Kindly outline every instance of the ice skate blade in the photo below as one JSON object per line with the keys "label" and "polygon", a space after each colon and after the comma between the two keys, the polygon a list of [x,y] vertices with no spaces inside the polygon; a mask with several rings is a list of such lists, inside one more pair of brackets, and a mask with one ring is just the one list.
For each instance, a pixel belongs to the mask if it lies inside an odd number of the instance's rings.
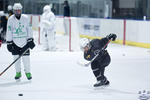
{"label": "ice skate blade", "polygon": [[94,87],[95,90],[102,89],[104,89],[110,86],[111,85],[104,85],[100,86]]}
{"label": "ice skate blade", "polygon": [[15,78],[16,82],[21,82],[21,79],[16,79]]}
{"label": "ice skate blade", "polygon": [[31,83],[32,81],[32,79],[28,80],[28,83]]}

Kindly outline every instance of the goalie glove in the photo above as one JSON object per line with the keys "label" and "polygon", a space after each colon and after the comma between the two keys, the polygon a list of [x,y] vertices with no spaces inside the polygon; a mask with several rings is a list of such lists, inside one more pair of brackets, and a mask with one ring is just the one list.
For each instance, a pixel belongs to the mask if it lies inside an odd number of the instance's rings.
{"label": "goalie glove", "polygon": [[51,28],[53,27],[53,23],[49,21],[45,20],[42,20],[42,25],[44,25],[44,27],[52,29]]}
{"label": "goalie glove", "polygon": [[117,35],[112,33],[106,36],[109,40],[115,41],[117,37]]}

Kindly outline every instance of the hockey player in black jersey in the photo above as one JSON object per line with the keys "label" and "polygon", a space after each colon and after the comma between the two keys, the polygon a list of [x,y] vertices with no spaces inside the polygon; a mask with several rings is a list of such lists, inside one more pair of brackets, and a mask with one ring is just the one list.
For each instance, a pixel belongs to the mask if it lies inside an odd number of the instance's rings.
{"label": "hockey player in black jersey", "polygon": [[91,68],[97,80],[97,83],[94,84],[94,87],[96,87],[105,85],[109,85],[109,82],[104,74],[105,70],[105,67],[109,65],[111,60],[110,56],[106,49],[108,47],[106,46],[107,44],[110,40],[115,41],[117,36],[114,34],[109,34],[109,35],[101,39],[94,39],[90,41],[88,39],[84,38],[82,40],[81,45],[80,43],[81,48],[84,52],[84,59],[89,60],[87,61],[91,61],[99,52],[99,55],[93,60],[91,64]]}

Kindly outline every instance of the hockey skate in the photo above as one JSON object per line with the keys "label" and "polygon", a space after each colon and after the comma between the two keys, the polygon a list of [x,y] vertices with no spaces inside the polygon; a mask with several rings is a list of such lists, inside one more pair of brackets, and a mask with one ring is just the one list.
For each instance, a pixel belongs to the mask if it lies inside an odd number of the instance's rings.
{"label": "hockey skate", "polygon": [[21,72],[16,72],[15,80],[19,80],[21,77]]}
{"label": "hockey skate", "polygon": [[110,82],[106,79],[98,81],[96,81],[98,82],[94,84],[94,88],[95,87],[108,86]]}
{"label": "hockey skate", "polygon": [[28,80],[31,80],[32,78],[32,77],[31,73],[25,73]]}

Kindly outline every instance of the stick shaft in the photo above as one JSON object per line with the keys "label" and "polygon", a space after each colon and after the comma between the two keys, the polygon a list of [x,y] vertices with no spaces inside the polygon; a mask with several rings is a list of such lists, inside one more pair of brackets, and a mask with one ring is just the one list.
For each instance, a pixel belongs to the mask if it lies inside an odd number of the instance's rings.
{"label": "stick shaft", "polygon": [[20,55],[19,56],[19,57],[12,62],[8,67],[4,69],[5,70],[1,72],[0,75],[0,76],[4,73],[17,61],[30,49],[28,49],[24,51],[25,52]]}

